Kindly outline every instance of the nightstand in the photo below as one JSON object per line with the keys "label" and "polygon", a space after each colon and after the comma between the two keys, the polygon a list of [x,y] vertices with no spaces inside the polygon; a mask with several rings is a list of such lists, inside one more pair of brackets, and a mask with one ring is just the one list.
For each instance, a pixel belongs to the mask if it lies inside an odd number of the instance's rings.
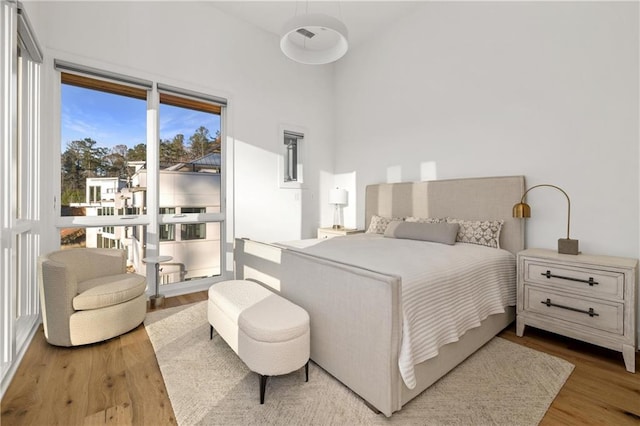
{"label": "nightstand", "polygon": [[636,327],[636,299],[638,259],[591,255],[567,255],[544,249],[526,249],[517,255],[517,309],[516,334],[522,338],[526,324],[542,329],[622,352],[627,371],[635,373]]}
{"label": "nightstand", "polygon": [[317,239],[325,239],[332,238],[338,236],[344,236],[363,232],[362,230],[352,229],[342,228],[344,229],[322,228],[318,228],[317,233]]}

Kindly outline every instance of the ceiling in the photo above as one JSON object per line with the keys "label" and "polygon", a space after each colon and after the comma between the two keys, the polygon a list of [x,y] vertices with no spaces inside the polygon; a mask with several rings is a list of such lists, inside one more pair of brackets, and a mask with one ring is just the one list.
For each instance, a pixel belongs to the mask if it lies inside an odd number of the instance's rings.
{"label": "ceiling", "polygon": [[349,32],[349,38],[350,46],[356,46],[375,35],[376,31],[389,25],[394,21],[410,13],[421,5],[419,1],[321,1],[216,1],[208,4],[229,14],[279,36],[284,23],[295,16],[306,13],[320,13],[332,16],[339,19],[346,25]]}

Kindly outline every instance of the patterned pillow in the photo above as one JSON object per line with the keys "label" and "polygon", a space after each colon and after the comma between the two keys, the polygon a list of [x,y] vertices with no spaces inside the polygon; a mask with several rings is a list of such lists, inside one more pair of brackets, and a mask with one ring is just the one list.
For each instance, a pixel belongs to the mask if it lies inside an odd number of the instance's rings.
{"label": "patterned pillow", "polygon": [[468,243],[482,245],[494,248],[500,248],[499,240],[500,232],[504,222],[503,220],[473,221],[456,219],[447,217],[446,220],[449,223],[457,223],[460,225],[456,239],[457,242]]}
{"label": "patterned pillow", "polygon": [[424,217],[414,217],[410,216],[403,219],[407,222],[428,223],[437,223],[446,222],[446,220],[442,218]]}
{"label": "patterned pillow", "polygon": [[369,226],[366,232],[371,233],[384,234],[386,230],[388,225],[393,221],[403,221],[403,218],[390,218],[374,215],[373,215]]}

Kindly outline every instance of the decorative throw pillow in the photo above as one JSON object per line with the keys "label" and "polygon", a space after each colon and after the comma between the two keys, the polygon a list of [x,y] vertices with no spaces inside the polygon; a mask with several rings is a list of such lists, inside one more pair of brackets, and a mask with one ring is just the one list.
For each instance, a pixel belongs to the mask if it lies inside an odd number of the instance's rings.
{"label": "decorative throw pillow", "polygon": [[502,220],[489,220],[483,221],[477,220],[473,221],[456,219],[447,217],[446,220],[449,223],[458,223],[460,226],[457,234],[456,241],[466,243],[482,245],[494,248],[500,248],[499,241],[500,232],[504,221]]}
{"label": "decorative throw pillow", "polygon": [[395,232],[397,228],[400,224],[405,223],[401,220],[392,220],[387,226],[385,230],[384,235],[386,237],[392,238],[396,238],[395,233]]}
{"label": "decorative throw pillow", "polygon": [[445,222],[446,220],[442,218],[424,217],[417,217],[409,216],[404,219],[406,223],[407,222],[428,223],[438,223]]}
{"label": "decorative throw pillow", "polygon": [[451,245],[455,244],[457,235],[459,228],[459,224],[455,223],[440,222],[434,223],[406,222],[392,221],[387,228],[385,233],[385,237],[426,241],[446,244]]}
{"label": "decorative throw pillow", "polygon": [[386,230],[388,225],[393,221],[403,221],[403,218],[389,218],[381,216],[373,215],[369,226],[366,232],[369,233],[373,233],[384,234]]}

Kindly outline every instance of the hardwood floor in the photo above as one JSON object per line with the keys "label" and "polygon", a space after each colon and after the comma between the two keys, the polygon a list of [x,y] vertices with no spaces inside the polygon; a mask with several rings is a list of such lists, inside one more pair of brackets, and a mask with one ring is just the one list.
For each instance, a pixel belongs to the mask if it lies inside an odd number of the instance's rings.
{"label": "hardwood floor", "polygon": [[636,352],[636,373],[632,374],[626,371],[621,353],[560,336],[527,326],[523,338],[515,336],[515,324],[502,332],[499,336],[514,342],[564,359],[575,365],[574,370],[546,414],[540,425],[640,425],[640,352]]}
{"label": "hardwood floor", "polygon": [[[101,424],[124,425],[173,425],[176,421],[152,347],[143,325],[124,335],[98,344],[74,348],[58,348],[46,343],[41,327],[31,344],[0,405],[0,421],[1,425],[94,425]],[[526,328],[524,337],[517,338],[513,326],[499,334],[503,338],[565,359],[575,365],[574,371],[556,398],[543,420],[541,425],[640,425],[640,373],[632,374],[625,371],[621,354],[531,328]],[[167,299],[164,308],[206,300],[207,291]],[[636,351],[636,364],[640,367],[640,354]]]}

